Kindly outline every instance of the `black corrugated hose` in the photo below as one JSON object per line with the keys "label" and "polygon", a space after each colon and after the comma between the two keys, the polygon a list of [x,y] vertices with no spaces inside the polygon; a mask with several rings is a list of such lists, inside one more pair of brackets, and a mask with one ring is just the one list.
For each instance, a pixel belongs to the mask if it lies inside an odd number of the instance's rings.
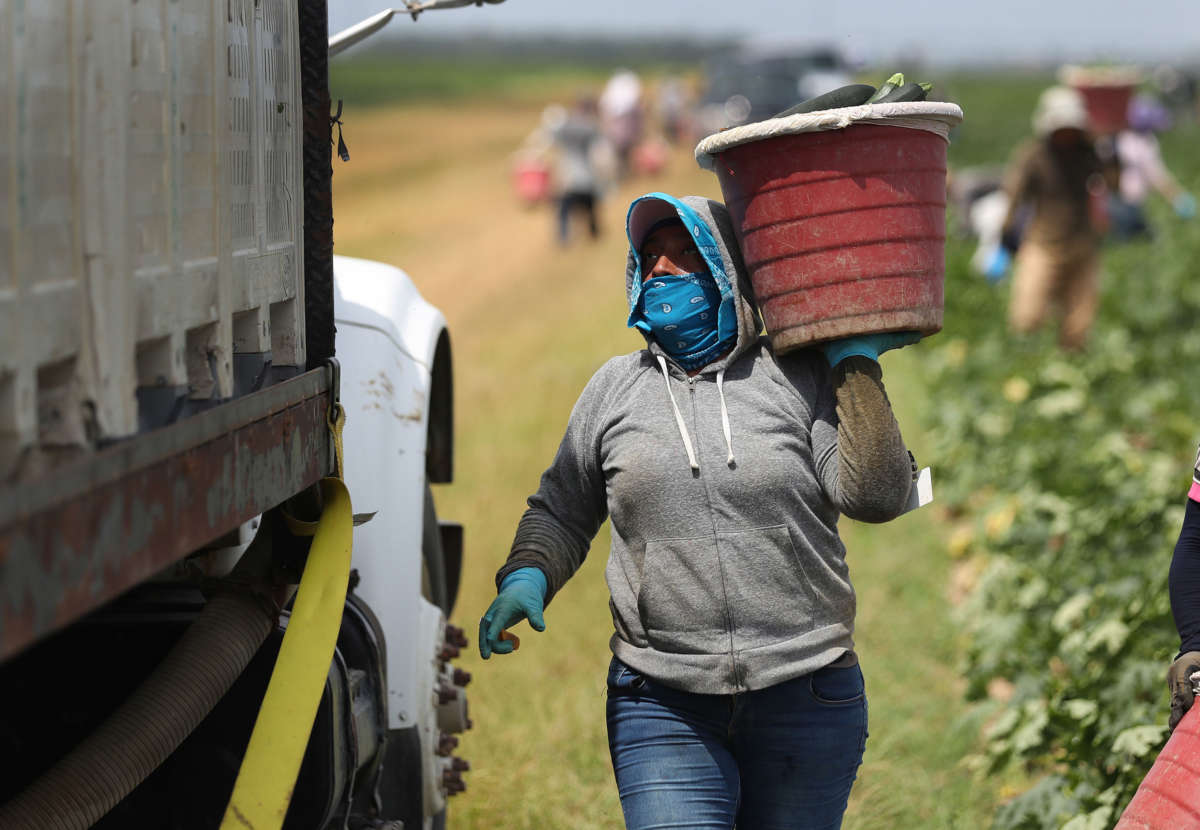
{"label": "black corrugated hose", "polygon": [[231,687],[277,623],[268,612],[266,603],[247,592],[235,591],[216,595],[145,682],[94,732],[13,800],[0,806],[0,830],[83,830],[93,825],[155,770],[193,731]]}

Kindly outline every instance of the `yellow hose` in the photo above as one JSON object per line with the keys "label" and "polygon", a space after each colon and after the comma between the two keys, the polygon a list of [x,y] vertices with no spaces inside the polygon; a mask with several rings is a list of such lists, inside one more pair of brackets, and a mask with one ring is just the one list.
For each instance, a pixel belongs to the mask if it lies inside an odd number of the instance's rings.
{"label": "yellow hose", "polygon": [[340,478],[324,478],[321,483],[324,504],[279,653],[220,830],[277,830],[282,826],[326,681],[342,618],[350,570],[353,521],[349,493]]}

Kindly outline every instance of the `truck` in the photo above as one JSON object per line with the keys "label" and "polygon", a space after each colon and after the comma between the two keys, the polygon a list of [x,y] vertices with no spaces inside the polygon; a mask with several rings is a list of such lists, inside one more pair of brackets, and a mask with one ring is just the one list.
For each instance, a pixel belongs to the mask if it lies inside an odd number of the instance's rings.
{"label": "truck", "polygon": [[[337,115],[329,88],[330,57],[388,22],[391,10],[330,38],[324,0],[113,0],[46,4],[0,0],[0,41],[7,57],[0,78],[0,605],[0,829],[21,828],[432,828],[445,826],[447,802],[466,787],[458,736],[471,726],[465,689],[471,677],[454,663],[468,639],[451,620],[462,568],[463,526],[438,516],[431,486],[453,479],[454,408],[451,342],[445,319],[397,266],[333,255],[332,145]],[[472,0],[413,0],[401,14],[472,4]]]}

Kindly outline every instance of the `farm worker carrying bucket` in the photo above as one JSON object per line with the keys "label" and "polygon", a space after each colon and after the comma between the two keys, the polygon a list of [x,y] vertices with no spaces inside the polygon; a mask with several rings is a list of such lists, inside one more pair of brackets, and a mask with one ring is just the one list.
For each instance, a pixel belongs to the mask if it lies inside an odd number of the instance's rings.
{"label": "farm worker carrying bucket", "polygon": [[[480,656],[511,655],[516,645],[501,632],[525,620],[539,633],[554,623],[551,603],[578,570],[600,528],[611,518],[611,549],[605,574],[610,593],[606,715],[610,749],[626,827],[793,827],[798,814],[813,827],[838,827],[863,753],[867,727],[866,691],[853,641],[856,604],[838,528],[839,515],[880,523],[904,513],[915,490],[911,461],[883,385],[879,353],[913,341],[897,333],[848,338],[781,356],[766,343],[727,209],[714,199],[654,192],[633,200],[625,222],[629,245],[612,273],[624,283],[627,305],[612,324],[634,327],[644,347],[607,360],[587,383],[573,407],[560,444],[518,523],[509,556],[496,575],[497,595],[479,621]],[[537,658],[537,641],[522,646],[525,660]],[[565,343],[576,334],[569,326],[552,329]]]}

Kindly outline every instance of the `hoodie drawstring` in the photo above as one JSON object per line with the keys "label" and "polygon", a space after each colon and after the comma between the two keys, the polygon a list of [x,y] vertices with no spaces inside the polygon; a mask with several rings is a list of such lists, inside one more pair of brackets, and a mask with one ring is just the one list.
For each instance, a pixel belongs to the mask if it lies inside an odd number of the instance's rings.
{"label": "hoodie drawstring", "polygon": [[[696,470],[700,469],[686,426],[672,391],[666,359],[661,355],[655,355],[660,366],[668,394],[674,413],[678,430],[684,443],[691,469]],[[721,404],[722,426],[728,450],[727,464],[733,464],[735,460],[731,440],[731,430],[726,401],[723,391],[724,369],[718,371],[716,380]]]}
{"label": "hoodie drawstring", "polygon": [[665,358],[661,355],[656,355],[657,359],[661,368],[668,393],[674,412],[677,425],[685,446],[691,469],[699,471],[699,467],[687,429],[671,389],[668,370]]}
{"label": "hoodie drawstring", "polygon": [[731,430],[726,401],[723,391],[723,381],[725,372],[724,368],[717,371],[716,380],[721,406],[722,426],[728,450],[727,465],[732,465],[735,460],[732,448],[731,435]]}

